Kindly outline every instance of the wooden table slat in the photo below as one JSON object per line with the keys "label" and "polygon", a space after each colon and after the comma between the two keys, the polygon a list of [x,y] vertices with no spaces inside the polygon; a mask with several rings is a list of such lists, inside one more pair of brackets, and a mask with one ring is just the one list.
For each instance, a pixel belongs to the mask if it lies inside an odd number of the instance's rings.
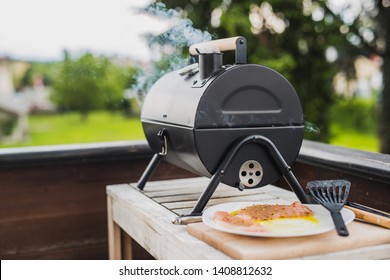
{"label": "wooden table slat", "polygon": [[[228,197],[216,198],[210,199],[207,205],[210,205],[208,206],[224,203],[230,202],[249,201],[255,201],[253,202],[260,201],[273,200],[277,198],[276,196],[268,194],[261,193],[259,194],[250,196],[232,197]],[[162,203],[160,204],[169,209],[176,210],[174,209],[186,208],[194,206],[196,201],[184,201],[180,202],[174,202]]]}

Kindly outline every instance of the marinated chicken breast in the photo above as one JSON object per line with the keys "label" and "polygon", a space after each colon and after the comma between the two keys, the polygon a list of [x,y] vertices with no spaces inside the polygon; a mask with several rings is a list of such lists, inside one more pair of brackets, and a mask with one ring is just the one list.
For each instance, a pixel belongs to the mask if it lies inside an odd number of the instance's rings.
{"label": "marinated chicken breast", "polygon": [[284,218],[303,217],[313,215],[313,213],[311,209],[304,205],[299,202],[295,202],[290,205],[282,205],[277,204],[273,205],[263,204],[259,204],[250,206],[240,209],[237,213],[237,215],[247,215],[253,219],[260,220],[267,220],[280,218]]}
{"label": "marinated chicken breast", "polygon": [[304,205],[299,202],[295,202],[290,205],[274,204],[257,204],[246,207],[230,213],[223,211],[217,211],[214,213],[213,220],[226,226],[238,227],[244,230],[248,231],[252,231],[263,232],[267,231],[266,227],[260,224],[262,221],[283,218],[306,217],[311,216],[314,214],[311,209]]}
{"label": "marinated chicken breast", "polygon": [[245,231],[258,232],[263,232],[267,231],[265,227],[256,222],[256,220],[247,215],[243,214],[239,215],[239,214],[234,215],[230,213],[223,211],[217,211],[214,213],[213,220],[216,222],[226,227],[233,227],[236,229],[240,229]]}

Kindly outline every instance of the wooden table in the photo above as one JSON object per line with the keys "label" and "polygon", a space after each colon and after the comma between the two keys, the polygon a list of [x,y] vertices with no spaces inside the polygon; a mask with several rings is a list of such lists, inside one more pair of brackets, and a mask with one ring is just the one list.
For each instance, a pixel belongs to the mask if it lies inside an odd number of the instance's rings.
{"label": "wooden table", "polygon": [[[202,223],[196,223],[188,225],[173,225],[172,220],[179,215],[189,213],[203,190],[210,180],[206,178],[193,178],[187,179],[149,182],[143,191],[138,190],[135,184],[124,184],[107,186],[109,253],[109,259],[131,259],[131,239],[133,239],[157,259],[252,259],[262,258],[268,259],[390,259],[390,230],[383,228],[355,221],[348,225],[350,237],[338,237],[335,231],[310,237],[280,238],[267,238],[249,237],[220,232],[210,228]],[[297,200],[295,193],[270,185],[257,189],[241,191],[221,184],[218,188],[209,202],[208,206],[227,202],[248,201],[258,201],[276,199],[282,199],[292,202]]]}

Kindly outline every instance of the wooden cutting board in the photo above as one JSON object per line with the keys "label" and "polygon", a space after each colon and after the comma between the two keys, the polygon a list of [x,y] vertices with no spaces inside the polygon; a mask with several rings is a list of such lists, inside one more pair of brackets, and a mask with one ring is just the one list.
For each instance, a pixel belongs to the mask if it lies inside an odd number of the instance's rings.
{"label": "wooden cutting board", "polygon": [[352,249],[384,244],[390,244],[390,230],[388,229],[356,221],[346,226],[351,234],[347,237],[340,237],[334,230],[327,233],[316,235],[303,237],[281,238],[249,237],[222,232],[211,228],[202,223],[188,224],[187,229],[188,233],[230,256],[235,259],[287,259],[318,255]]}

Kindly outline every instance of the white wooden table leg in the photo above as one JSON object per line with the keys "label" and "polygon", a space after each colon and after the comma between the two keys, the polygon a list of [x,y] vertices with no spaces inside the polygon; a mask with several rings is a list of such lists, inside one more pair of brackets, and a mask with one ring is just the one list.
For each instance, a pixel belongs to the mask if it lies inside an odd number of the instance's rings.
{"label": "white wooden table leg", "polygon": [[111,197],[107,195],[107,203],[108,225],[108,235],[109,255],[109,259],[112,260],[119,260],[122,258],[121,247],[121,230],[119,226],[115,223],[113,219],[112,206]]}

